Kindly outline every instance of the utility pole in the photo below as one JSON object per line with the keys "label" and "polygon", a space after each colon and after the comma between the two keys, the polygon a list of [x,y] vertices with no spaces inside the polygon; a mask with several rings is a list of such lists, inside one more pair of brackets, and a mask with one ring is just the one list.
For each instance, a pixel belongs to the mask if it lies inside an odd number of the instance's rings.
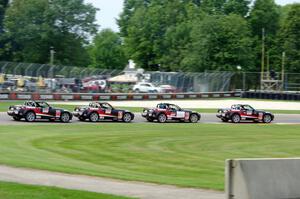
{"label": "utility pole", "polygon": [[282,88],[284,91],[285,83],[285,60],[286,54],[284,51],[282,54],[282,73],[281,71],[282,78],[281,76],[282,84]]}
{"label": "utility pole", "polygon": [[53,66],[54,62],[54,56],[55,54],[54,47],[50,47],[50,65]]}
{"label": "utility pole", "polygon": [[[262,82],[264,79],[265,63],[265,28],[263,28],[262,31],[262,51],[261,66],[261,86],[262,84]],[[262,90],[262,86],[261,87]]]}

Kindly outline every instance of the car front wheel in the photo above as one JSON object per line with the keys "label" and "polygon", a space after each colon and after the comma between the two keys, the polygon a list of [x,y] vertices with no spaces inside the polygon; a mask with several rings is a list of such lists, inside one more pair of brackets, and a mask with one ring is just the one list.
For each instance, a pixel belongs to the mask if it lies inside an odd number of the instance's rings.
{"label": "car front wheel", "polygon": [[68,123],[70,120],[70,114],[68,113],[62,113],[61,118],[60,117],[61,122],[66,123]]}
{"label": "car front wheel", "polygon": [[36,117],[35,113],[33,112],[28,112],[27,114],[26,112],[25,119],[27,122],[31,122],[35,121]]}
{"label": "car front wheel", "polygon": [[128,123],[132,121],[132,117],[130,113],[125,113],[123,116],[123,120],[122,118],[123,122]]}
{"label": "car front wheel", "polygon": [[165,114],[161,114],[157,117],[159,118],[157,119],[159,123],[165,123],[167,120],[167,118]]}
{"label": "car front wheel", "polygon": [[191,114],[189,121],[192,123],[196,123],[200,120],[199,119],[198,115],[194,114]]}
{"label": "car front wheel", "polygon": [[98,114],[94,112],[95,113],[91,113],[89,117],[89,120],[92,122],[97,122],[99,119],[99,115]]}
{"label": "car front wheel", "polygon": [[231,119],[233,123],[239,123],[241,120],[241,118],[239,114],[234,114]]}
{"label": "car front wheel", "polygon": [[270,114],[266,114],[265,116],[264,114],[263,121],[265,123],[271,123],[272,119],[271,115]]}

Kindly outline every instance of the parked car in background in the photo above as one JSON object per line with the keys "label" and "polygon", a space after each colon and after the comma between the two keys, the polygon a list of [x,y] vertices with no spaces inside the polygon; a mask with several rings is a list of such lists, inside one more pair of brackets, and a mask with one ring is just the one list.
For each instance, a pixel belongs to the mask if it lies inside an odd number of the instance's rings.
{"label": "parked car in background", "polygon": [[148,120],[146,121],[152,122],[156,120],[160,123],[164,123],[168,121],[169,120],[181,121],[185,122],[196,123],[201,119],[201,114],[193,111],[181,109],[179,106],[173,104],[165,103],[161,103],[156,106],[156,108],[150,108],[152,109],[145,108],[143,111],[142,116]]}
{"label": "parked car in background", "polygon": [[163,93],[176,93],[177,92],[177,88],[171,85],[161,85],[160,87]]}
{"label": "parked car in background", "polygon": [[133,86],[133,91],[136,93],[162,93],[163,91],[164,90],[160,87],[153,85],[155,84],[144,82],[141,82],[137,83],[137,84]]}
{"label": "parked car in background", "polygon": [[256,122],[270,123],[274,120],[274,116],[272,113],[260,110],[255,109],[249,105],[237,104],[231,106],[231,108],[223,109],[219,109],[217,115],[215,115],[223,121],[223,122],[227,122],[230,121],[234,123],[239,123],[243,120],[248,120]]}
{"label": "parked car in background", "polygon": [[62,109],[51,107],[47,102],[39,101],[27,101],[23,104],[25,105],[20,105],[10,106],[8,112],[7,112],[9,116],[12,116],[14,120],[19,121],[24,118],[27,122],[32,122],[38,119],[48,119],[51,121],[60,121],[64,123],[68,123],[72,119],[72,115],[69,111]]}
{"label": "parked car in background", "polygon": [[90,106],[82,107],[76,107],[74,110],[73,115],[79,119],[80,121],[84,121],[88,119],[91,122],[96,122],[101,120],[105,120],[120,121],[127,123],[131,122],[134,118],[134,114],[132,112],[125,110],[116,109],[109,104],[110,103],[97,102],[93,102],[88,105]]}

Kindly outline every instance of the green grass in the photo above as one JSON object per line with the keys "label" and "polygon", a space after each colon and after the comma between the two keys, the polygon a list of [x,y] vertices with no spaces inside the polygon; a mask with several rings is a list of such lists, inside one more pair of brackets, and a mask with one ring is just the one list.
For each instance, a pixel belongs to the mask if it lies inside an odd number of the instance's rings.
{"label": "green grass", "polygon": [[[9,106],[18,104],[22,104],[24,102],[8,102],[0,101],[0,112],[6,112]],[[267,110],[265,111],[269,111],[275,114],[300,114],[300,110]],[[217,111],[217,109],[200,108],[192,108],[192,110],[202,113],[216,113]],[[61,108],[71,111],[73,111],[76,106],[77,105],[71,105],[55,104],[54,107]],[[139,107],[115,107],[118,108],[128,110],[132,112],[142,112],[143,110],[143,108]],[[50,104],[52,103],[50,102],[49,102]]]}
{"label": "green grass", "polygon": [[133,180],[175,185],[189,187],[194,187],[223,190],[224,186],[224,159],[240,158],[291,157],[300,156],[300,125],[273,125],[243,124],[239,125],[225,124],[216,125],[210,124],[109,124],[102,124],[92,125],[56,125],[0,126],[0,164],[56,171],[70,173],[82,174],[115,178],[127,180]]}
{"label": "green grass", "polygon": [[11,183],[4,182],[0,182],[0,198],[3,199],[126,199],[125,197],[113,196],[111,195],[95,193],[79,191],[62,189],[60,188],[49,187],[39,186],[26,185]]}

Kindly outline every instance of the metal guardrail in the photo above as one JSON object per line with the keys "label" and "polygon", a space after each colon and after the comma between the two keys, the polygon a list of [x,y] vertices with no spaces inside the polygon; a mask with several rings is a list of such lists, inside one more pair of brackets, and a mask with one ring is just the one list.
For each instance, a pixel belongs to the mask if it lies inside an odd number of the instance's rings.
{"label": "metal guardrail", "polygon": [[220,98],[224,98],[241,97],[242,93],[240,92],[218,92],[196,93],[176,93],[172,94],[168,93],[154,94],[137,94],[133,93],[121,94],[116,93],[112,94],[106,94],[102,93],[92,94],[70,93],[51,93],[47,94],[41,93],[23,93],[12,92],[8,93],[0,93],[0,100],[63,100],[78,101],[82,100],[87,101],[107,101],[114,100],[112,101],[131,100],[162,100],[185,99],[199,99]]}

